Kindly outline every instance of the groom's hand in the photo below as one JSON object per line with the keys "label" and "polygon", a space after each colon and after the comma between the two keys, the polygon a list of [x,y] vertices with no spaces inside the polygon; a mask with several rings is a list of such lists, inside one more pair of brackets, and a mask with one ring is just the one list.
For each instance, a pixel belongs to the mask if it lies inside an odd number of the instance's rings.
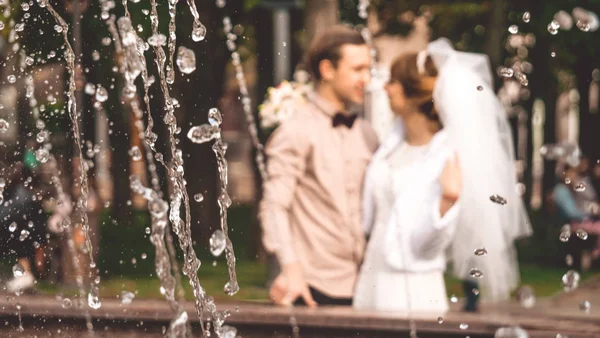
{"label": "groom's hand", "polygon": [[298,263],[292,263],[283,267],[283,271],[275,280],[270,290],[270,298],[275,304],[283,306],[291,306],[300,296],[309,307],[316,307],[317,303],[313,299],[309,289],[308,285],[304,279],[301,267]]}

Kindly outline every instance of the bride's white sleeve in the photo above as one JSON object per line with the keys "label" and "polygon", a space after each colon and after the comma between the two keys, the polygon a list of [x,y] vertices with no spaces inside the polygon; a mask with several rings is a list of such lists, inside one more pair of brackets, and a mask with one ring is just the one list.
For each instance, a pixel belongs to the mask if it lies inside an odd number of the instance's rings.
{"label": "bride's white sleeve", "polygon": [[413,214],[414,216],[412,222],[417,222],[411,226],[410,243],[412,254],[417,258],[424,258],[426,259],[434,257],[445,251],[450,244],[453,238],[458,220],[460,208],[460,199],[456,202],[442,215],[440,211],[442,196],[442,192],[439,179],[447,161],[453,153],[450,149],[445,149],[432,166],[434,180],[427,192],[422,190],[423,196],[421,204]]}
{"label": "bride's white sleeve", "polygon": [[431,258],[436,256],[445,251],[451,242],[455,232],[460,208],[460,202],[456,202],[443,216],[440,214],[441,194],[434,199],[432,204],[423,205],[423,213],[428,216],[423,219],[419,227],[411,234],[410,238],[413,255],[418,258]]}

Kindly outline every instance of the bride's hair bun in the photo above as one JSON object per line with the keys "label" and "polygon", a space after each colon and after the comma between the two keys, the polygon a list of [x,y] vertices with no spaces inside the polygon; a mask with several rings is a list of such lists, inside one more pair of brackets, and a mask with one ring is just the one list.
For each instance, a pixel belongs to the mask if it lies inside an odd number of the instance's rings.
{"label": "bride's hair bun", "polygon": [[433,100],[433,92],[438,73],[432,59],[428,54],[422,52],[420,53],[407,53],[397,58],[393,63],[391,67],[390,80],[399,82],[402,85],[404,93],[407,99],[415,103],[419,109],[428,119],[439,122],[439,118]]}

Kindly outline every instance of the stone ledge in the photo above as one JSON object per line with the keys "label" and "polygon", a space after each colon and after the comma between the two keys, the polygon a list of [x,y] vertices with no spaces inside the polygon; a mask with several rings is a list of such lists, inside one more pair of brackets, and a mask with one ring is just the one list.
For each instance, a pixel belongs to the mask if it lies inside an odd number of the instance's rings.
{"label": "stone ledge", "polygon": [[[301,332],[336,332],[364,336],[392,336],[409,331],[409,322],[407,314],[362,312],[355,311],[350,308],[335,307],[314,309],[295,308],[291,309],[274,307],[264,303],[248,303],[218,303],[219,310],[229,309],[232,315],[227,320],[227,324],[252,331],[264,331],[283,333],[291,330],[290,316],[294,315]],[[483,310],[481,314],[469,314],[451,311],[443,319],[443,323],[438,323],[437,316],[422,314],[413,316],[419,332],[425,336],[446,337],[492,337],[498,327],[519,325],[528,331],[531,337],[553,337],[560,333],[571,338],[580,337],[600,337],[600,322],[571,317],[566,318],[550,317],[538,311],[513,308]],[[102,307],[97,310],[90,309],[90,313],[95,320],[119,322],[153,321],[157,325],[167,325],[171,317],[171,311],[166,301],[154,300],[134,299],[131,304],[123,305],[116,299],[102,299]],[[53,297],[40,295],[36,296],[24,295],[20,297],[9,296],[0,298],[0,315],[5,318],[17,316],[16,303],[20,304],[23,318],[63,318],[84,320],[84,312],[74,307],[63,308],[60,301]],[[190,322],[197,324],[198,320],[192,303],[186,302],[183,307],[188,311]],[[459,325],[468,323],[468,328],[461,330]],[[301,337],[316,337],[321,335],[303,335]]]}

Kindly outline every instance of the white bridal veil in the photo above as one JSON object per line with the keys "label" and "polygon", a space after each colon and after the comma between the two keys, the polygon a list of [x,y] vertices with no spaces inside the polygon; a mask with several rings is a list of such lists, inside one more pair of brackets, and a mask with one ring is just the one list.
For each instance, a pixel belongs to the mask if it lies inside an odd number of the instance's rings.
{"label": "white bridal veil", "polygon": [[[483,289],[482,297],[495,301],[507,299],[519,282],[518,264],[514,244],[515,239],[531,235],[532,231],[524,205],[516,189],[516,174],[512,134],[504,109],[494,92],[491,69],[486,55],[460,52],[453,49],[449,41],[445,39],[438,39],[428,45],[427,51],[433,60],[439,72],[434,92],[434,101],[444,127],[457,150],[463,174],[463,189],[461,193],[461,209],[456,236],[449,251],[456,276],[463,279],[478,274],[473,268],[482,272],[479,281]],[[491,195],[498,195],[505,200],[506,204],[491,201]],[[478,256],[473,252],[486,248],[487,254]]]}

